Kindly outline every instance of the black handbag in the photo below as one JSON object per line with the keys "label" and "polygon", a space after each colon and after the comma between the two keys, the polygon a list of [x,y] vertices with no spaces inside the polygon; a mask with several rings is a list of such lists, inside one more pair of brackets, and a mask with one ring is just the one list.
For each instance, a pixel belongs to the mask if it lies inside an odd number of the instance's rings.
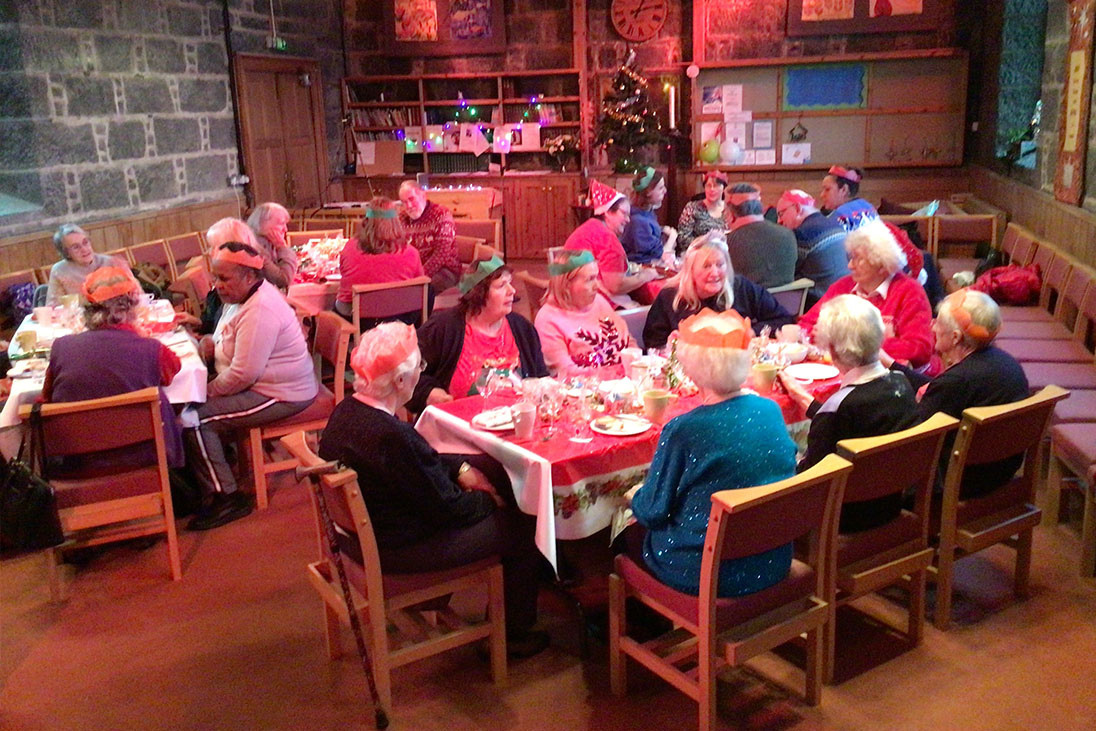
{"label": "black handbag", "polygon": [[[6,552],[20,552],[38,550],[59,545],[65,541],[58,513],[55,494],[51,485],[41,476],[44,463],[44,443],[40,411],[41,405],[37,402],[33,407],[28,430],[24,434],[16,457],[0,464],[0,530],[0,547]],[[27,459],[22,459],[29,444]]]}

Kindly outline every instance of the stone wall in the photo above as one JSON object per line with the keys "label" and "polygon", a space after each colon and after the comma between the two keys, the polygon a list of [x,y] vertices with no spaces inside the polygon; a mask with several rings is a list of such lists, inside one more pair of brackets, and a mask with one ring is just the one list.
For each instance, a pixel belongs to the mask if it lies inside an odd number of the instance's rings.
{"label": "stone wall", "polygon": [[[0,217],[0,236],[50,227],[65,221],[91,221],[233,196],[227,177],[237,171],[238,151],[225,41],[223,5],[218,1],[150,0],[29,0],[0,4],[0,192],[37,205],[36,210]],[[342,168],[339,86],[342,73],[337,7],[328,2],[277,0],[279,31],[289,42],[288,54],[320,58],[326,90],[327,133],[333,172]],[[262,0],[229,0],[233,51],[264,52],[270,22]]]}

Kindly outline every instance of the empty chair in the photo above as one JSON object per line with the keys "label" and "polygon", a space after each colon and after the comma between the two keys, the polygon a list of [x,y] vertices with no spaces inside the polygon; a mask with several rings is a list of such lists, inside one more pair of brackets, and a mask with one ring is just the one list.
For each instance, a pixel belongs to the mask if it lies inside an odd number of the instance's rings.
{"label": "empty chair", "polygon": [[1040,321],[1047,322],[1054,319],[1054,313],[1059,302],[1059,298],[1066,283],[1073,266],[1071,260],[1055,250],[1052,246],[1044,244],[1037,251],[1035,263],[1040,265],[1041,279],[1040,297],[1037,306],[1002,306],[1000,310],[1003,321]]}
{"label": "empty chair", "polygon": [[[170,255],[176,276],[182,274],[196,257],[204,257],[205,249],[200,232],[191,232],[184,234],[168,237],[164,241]],[[208,270],[208,260],[204,264]]]}
{"label": "empty chair", "polygon": [[428,310],[430,277],[423,276],[406,280],[375,284],[361,284],[352,286],[352,319],[355,332],[355,343],[362,330],[370,328],[380,321],[396,319],[401,315],[416,312],[420,313],[416,324],[421,325],[426,319]]}
{"label": "empty chair", "polygon": [[1046,496],[1044,504],[1049,524],[1056,525],[1063,482],[1067,474],[1079,481],[1084,499],[1084,511],[1081,535],[1082,550],[1080,570],[1083,576],[1090,577],[1096,572],[1096,423],[1059,424],[1051,429],[1051,453]]}
{"label": "empty chair", "polygon": [[[839,506],[851,464],[836,455],[829,455],[814,467],[789,479],[759,487],[715,492],[704,545],[699,596],[684,594],[661,583],[647,569],[626,555],[617,556],[610,582],[610,672],[613,694],[622,695],[626,690],[626,658],[637,661],[698,702],[701,731],[713,728],[716,720],[716,674],[723,665],[737,666],[757,655],[806,634],[806,701],[813,706],[819,702],[825,658],[823,629],[832,619],[831,598],[833,577],[831,572]],[[787,579],[758,592],[731,598],[718,598],[719,568],[723,561],[748,556],[781,546],[798,538],[808,547],[804,556],[793,560]],[[677,629],[644,643],[626,634],[626,601],[631,597],[672,621]]]}
{"label": "empty chair", "polygon": [[167,277],[169,281],[175,279],[177,274],[173,259],[163,239],[146,242],[129,247],[129,251],[131,259],[136,268],[141,269],[143,264],[159,268]]}
{"label": "empty chair", "polygon": [[1025,266],[1031,262],[1035,254],[1035,250],[1038,245],[1033,233],[1015,223],[1009,223],[1001,242],[1001,249],[1009,257],[1009,261],[1020,266]]}
{"label": "empty chair", "polygon": [[802,315],[805,310],[807,296],[810,290],[814,285],[814,281],[808,278],[800,278],[787,284],[767,289],[782,307],[789,312],[797,316]]}
{"label": "empty chair", "polygon": [[[353,603],[363,621],[366,642],[382,710],[387,713],[392,707],[392,669],[481,639],[487,639],[491,658],[491,675],[496,684],[504,683],[507,675],[505,621],[502,567],[495,557],[450,570],[418,574],[384,573],[373,528],[355,472],[345,469],[319,478],[330,518],[346,541],[340,541],[340,556],[349,579]],[[341,656],[340,623],[349,623],[349,614],[315,494],[312,501],[322,555],[307,567],[309,581],[324,601],[324,625],[330,659]],[[468,622],[448,607],[447,597],[452,593],[477,587],[487,590],[487,621]],[[324,462],[307,446],[304,432],[296,432],[280,440],[295,460],[307,468]]]}
{"label": "empty chair", "polygon": [[[168,565],[172,579],[179,580],[182,575],[168,473],[166,449],[161,419],[159,389],[152,387],[116,396],[82,401],[45,404],[41,408],[45,452],[49,457],[45,476],[54,488],[62,527],[67,540],[63,547],[89,546],[148,535],[166,533]],[[57,567],[58,549],[48,549],[50,593],[55,600],[60,599],[61,589]],[[145,462],[132,458],[136,447],[154,445],[155,457]],[[20,408],[20,416],[26,421],[33,407],[27,405]],[[57,458],[66,458],[59,464],[53,462]]]}
{"label": "empty chair", "polygon": [[1037,320],[1007,320],[1003,322],[1000,339],[1007,340],[1009,352],[1021,352],[1039,350],[1042,344],[1034,341],[1059,340],[1070,340],[1076,328],[1078,312],[1093,279],[1093,273],[1085,267],[1075,265],[1070,270],[1060,293],[1055,300],[1056,304],[1053,318],[1045,321]]}
{"label": "empty chair", "polygon": [[[1041,512],[1033,503],[1040,462],[1038,455],[1055,403],[1066,397],[1067,392],[1055,386],[1049,386],[1028,399],[1005,405],[970,408],[965,410],[947,469],[941,505],[939,540],[936,559],[937,596],[934,623],[941,631],[950,627],[955,561],[999,543],[1012,547],[1016,553],[1014,591],[1017,596],[1026,596],[1030,569],[1033,529],[1040,522]],[[986,494],[968,498],[962,495],[963,472],[971,467],[1004,460],[1023,454],[1023,469],[1006,484]]]}

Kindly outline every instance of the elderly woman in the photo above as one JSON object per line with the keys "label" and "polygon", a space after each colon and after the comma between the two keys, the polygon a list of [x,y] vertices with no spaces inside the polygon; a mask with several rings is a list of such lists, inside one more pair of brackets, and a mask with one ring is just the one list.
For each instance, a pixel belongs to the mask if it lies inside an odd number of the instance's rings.
{"label": "elderly woman", "polygon": [[[837,442],[843,439],[883,435],[903,429],[915,408],[914,392],[905,377],[879,363],[880,347],[884,340],[884,325],[879,310],[860,297],[846,294],[835,297],[823,305],[814,333],[816,342],[828,351],[841,376],[841,388],[820,405],[794,378],[781,374],[781,380],[792,399],[805,409],[811,420],[806,454],[799,464],[799,471],[807,469],[835,451]],[[840,532],[853,532],[881,525],[897,517],[901,507],[901,496],[888,496],[880,499],[844,504],[840,524]]]}
{"label": "elderly woman", "polygon": [[[159,341],[142,335],[136,328],[136,308],[139,301],[140,288],[128,269],[106,266],[91,273],[84,282],[83,293],[87,303],[84,309],[85,331],[57,339],[53,344],[43,387],[43,399],[48,402],[68,402],[113,396],[150,387],[168,386],[181,368],[180,359]],[[174,413],[161,387],[160,396],[162,421],[169,464],[177,468],[183,464],[182,441]],[[135,456],[156,458],[153,451]]]}
{"label": "elderly woman", "polygon": [[[352,290],[354,285],[396,282],[423,276],[425,271],[418,250],[410,245],[407,233],[399,219],[396,204],[386,197],[375,197],[366,208],[365,215],[356,237],[347,242],[340,255],[339,265],[341,277],[335,303],[335,310],[348,319],[353,315]],[[402,316],[398,318],[410,324],[417,324],[418,310],[409,316]]]}
{"label": "elderly woman", "polygon": [[63,295],[82,294],[82,288],[87,277],[93,272],[104,267],[115,267],[129,271],[128,265],[118,258],[94,252],[89,237],[82,228],[74,224],[64,224],[58,228],[53,237],[53,243],[62,258],[51,267],[49,278],[46,303],[51,306],[59,304]]}
{"label": "elderly woman", "polygon": [[730,212],[724,200],[724,193],[728,183],[727,174],[720,171],[710,171],[705,174],[703,181],[704,199],[688,202],[683,209],[678,224],[677,250],[680,254],[692,243],[694,239],[711,231],[728,231],[732,222]]}
{"label": "elderly woman", "polygon": [[[512,656],[530,656],[547,646],[547,635],[531,630],[536,620],[537,583],[543,561],[533,543],[529,522],[501,498],[499,493],[513,495],[505,471],[489,458],[438,454],[412,426],[393,415],[412,397],[425,364],[417,346],[415,329],[402,323],[384,323],[364,333],[350,360],[355,376],[353,397],[344,399],[334,410],[320,440],[319,453],[325,459],[338,460],[357,472],[374,530],[384,572],[401,574],[430,572],[463,566],[495,555],[502,557],[508,650]],[[343,551],[360,562],[356,540],[342,541]],[[494,485],[482,470],[494,475]]]}
{"label": "elderly woman", "polygon": [[[1001,328],[1000,310],[993,299],[982,292],[961,289],[942,301],[933,326],[936,353],[942,362],[942,372],[932,379],[894,362],[886,353],[880,354],[883,363],[904,373],[919,394],[918,405],[911,421],[918,424],[939,411],[960,419],[964,410],[971,407],[1001,405],[1024,399],[1029,395],[1028,383],[1021,365],[1009,354],[991,344]],[[959,496],[964,499],[983,495],[1006,483],[1021,465],[1022,457],[1017,456],[997,463],[981,464],[968,469],[963,479]],[[941,454],[940,486],[945,473],[955,435],[947,435]]]}
{"label": "elderly woman", "polygon": [[734,272],[722,231],[713,231],[694,240],[685,254],[678,287],[666,287],[659,293],[649,311],[643,332],[643,344],[649,348],[662,348],[681,320],[706,308],[719,313],[732,308],[741,315],[749,319],[756,333],[766,326],[775,330],[786,324],[794,323],[795,317],[781,306],[768,291]]}
{"label": "elderly woman", "polygon": [[[648,568],[660,581],[680,591],[694,595],[698,593],[702,554],[713,492],[762,485],[790,477],[795,471],[795,447],[789,436],[779,408],[773,401],[740,390],[751,366],[747,347],[753,332],[737,312],[729,311],[719,314],[705,309],[681,322],[677,353],[684,372],[698,385],[703,404],[669,421],[663,429],[646,482],[631,494],[631,507],[639,524],[647,529],[642,554]],[[792,555],[791,544],[767,552],[725,562],[720,568],[719,596],[740,596],[764,589],[787,577]]]}
{"label": "elderly woman", "polygon": [[278,288],[285,290],[292,283],[298,267],[297,257],[291,246],[287,243],[288,224],[291,219],[289,212],[280,204],[272,202],[261,203],[254,209],[248,219],[247,224],[252,229],[264,260],[263,273],[264,277]]}
{"label": "elderly woman", "polygon": [[639,264],[650,264],[673,260],[678,234],[677,230],[668,226],[659,226],[655,211],[661,207],[667,192],[667,187],[663,174],[652,167],[647,167],[636,174],[632,184],[633,192],[631,215],[622,235],[622,244],[629,260]]}
{"label": "elderly woman", "polygon": [[933,337],[931,329],[932,313],[925,291],[917,281],[902,273],[904,258],[892,234],[881,221],[874,221],[847,235],[845,245],[849,255],[850,275],[837,280],[822,297],[799,321],[805,332],[810,332],[817,322],[821,309],[827,302],[840,295],[853,294],[865,299],[879,309],[885,325],[885,336],[882,347],[890,357],[908,363],[916,369],[929,368],[933,347]]}
{"label": "elderly woman", "polygon": [[426,367],[408,407],[417,414],[429,404],[439,403],[476,393],[485,368],[506,369],[526,377],[542,377],[548,374],[537,333],[529,321],[512,310],[515,291],[510,269],[497,257],[479,262],[462,277],[459,285],[462,294],[457,307],[436,312],[421,328],[419,342]]}
{"label": "elderly woman", "polygon": [[863,178],[863,169],[833,165],[823,179],[820,196],[823,212],[840,223],[846,231],[853,231],[868,223],[878,219],[878,213],[872,205],[858,195],[860,184]]}
{"label": "elderly woman", "polygon": [[[243,243],[262,253],[262,247],[258,244],[255,234],[248,224],[238,218],[226,217],[215,222],[206,232],[206,240],[210,251],[214,252],[225,243],[232,242]],[[209,290],[202,313],[199,331],[202,335],[219,333],[222,321],[227,322],[238,307],[234,305],[225,305],[215,288]],[[263,276],[277,286],[277,282],[271,279],[269,274],[274,274],[280,282],[281,276],[280,269],[272,269],[264,257]]]}
{"label": "elderly woman", "polygon": [[559,378],[596,372],[603,367],[619,365],[621,351],[634,344],[624,321],[613,309],[612,305],[597,292],[598,266],[591,251],[561,251],[554,252],[549,268],[549,281],[547,299],[536,315],[535,321],[548,369]]}
{"label": "elderly woman", "polygon": [[634,305],[631,296],[643,304],[649,304],[657,292],[648,287],[648,283],[660,276],[654,269],[630,266],[625,250],[619,239],[629,222],[631,214],[630,203],[622,193],[595,180],[591,180],[589,193],[594,215],[573,231],[566,240],[563,249],[571,251],[589,250],[598,264],[599,281],[598,286],[607,299],[617,305],[626,307]]}
{"label": "elderly woman", "polygon": [[426,193],[413,179],[402,182],[399,191],[399,198],[403,207],[399,217],[410,238],[411,244],[419,252],[425,274],[431,278],[431,286],[436,294],[442,292],[457,284],[461,275],[461,267],[455,239],[455,229],[452,213],[445,207],[428,200]]}
{"label": "elderly woman", "polygon": [[208,400],[197,408],[198,427],[187,429],[185,435],[189,462],[205,495],[201,511],[187,526],[192,530],[208,530],[247,515],[252,509],[250,498],[240,493],[224,452],[222,440],[236,431],[287,418],[304,410],[314,401],[318,389],[312,361],[297,317],[278,289],[263,277],[265,259],[256,249],[239,242],[227,242],[214,251],[212,262],[214,286],[226,306],[238,305],[232,314],[222,313],[222,329],[213,346],[215,376],[207,386]]}

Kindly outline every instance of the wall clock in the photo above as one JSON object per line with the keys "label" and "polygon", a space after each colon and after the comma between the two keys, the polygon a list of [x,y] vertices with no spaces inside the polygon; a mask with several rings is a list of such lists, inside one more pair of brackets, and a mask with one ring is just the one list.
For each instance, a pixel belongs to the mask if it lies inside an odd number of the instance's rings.
{"label": "wall clock", "polygon": [[664,25],[668,12],[668,0],[612,0],[610,14],[613,26],[619,35],[628,41],[637,42],[647,41],[654,37]]}

